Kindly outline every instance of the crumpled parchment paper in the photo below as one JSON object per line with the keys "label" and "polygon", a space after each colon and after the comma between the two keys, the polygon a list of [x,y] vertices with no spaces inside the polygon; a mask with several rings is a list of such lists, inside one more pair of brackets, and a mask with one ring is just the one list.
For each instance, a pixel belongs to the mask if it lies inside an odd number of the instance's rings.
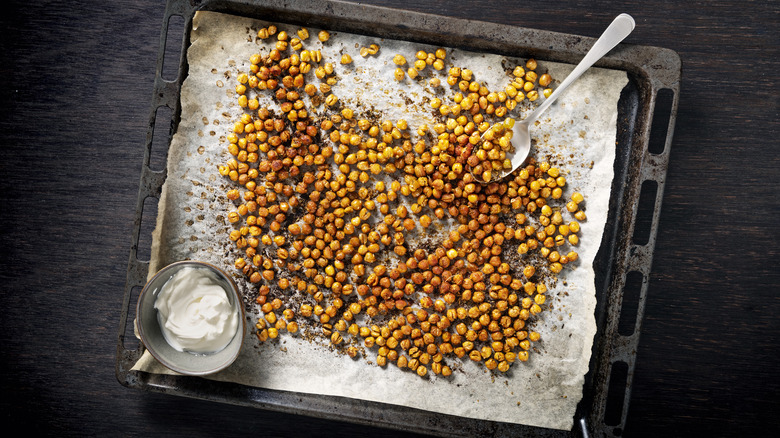
{"label": "crumpled parchment paper", "polygon": [[[274,389],[341,396],[407,406],[453,415],[559,429],[571,429],[577,403],[581,398],[596,329],[593,261],[600,244],[607,215],[615,152],[617,101],[627,81],[626,72],[594,68],[585,73],[543,116],[532,131],[536,143],[531,153],[541,160],[546,158],[564,171],[567,179],[566,197],[575,191],[583,192],[588,220],[582,223],[579,264],[561,273],[556,284],[550,287],[546,309],[531,327],[542,335],[527,363],[516,362],[508,373],[492,373],[464,357],[463,365],[448,379],[433,376],[425,379],[389,364],[385,369],[369,363],[375,355],[355,360],[332,351],[325,343],[312,342],[284,333],[277,342],[259,343],[252,330],[260,312],[251,299],[247,303],[247,333],[241,355],[231,367],[209,378]],[[236,103],[235,86],[238,72],[247,72],[251,53],[266,53],[268,41],[256,40],[257,31],[271,23],[210,12],[199,12],[195,17],[188,54],[189,73],[182,87],[182,116],[168,154],[168,174],[158,209],[158,222],[154,233],[150,276],[169,263],[184,259],[197,259],[212,263],[235,275],[246,294],[247,283],[232,265],[238,254],[227,235],[232,227],[225,217],[235,206],[223,195],[231,183],[217,173],[217,166],[229,159],[225,137],[242,110]],[[326,45],[316,40],[318,29],[308,29],[312,36],[306,43],[310,49],[322,49],[323,59],[333,63],[341,80],[332,90],[353,109],[368,104],[391,120],[406,119],[412,131],[422,123],[434,124],[426,100],[453,94],[444,81],[450,65],[470,68],[491,90],[502,90],[511,78],[506,73],[524,60],[447,48],[447,66],[440,74],[445,87],[433,88],[426,80],[414,81],[406,76],[401,87],[393,77],[392,57],[398,52],[412,61],[417,50],[433,51],[435,47],[334,32]],[[539,60],[539,73],[546,71],[559,83],[574,67]],[[172,373],[146,353],[134,368],[154,373]],[[379,54],[363,59],[357,50],[374,42],[382,46]],[[526,101],[511,114],[520,120],[535,105]],[[355,62],[345,67],[338,63],[342,53],[349,53]],[[297,27],[274,23],[294,36]]]}

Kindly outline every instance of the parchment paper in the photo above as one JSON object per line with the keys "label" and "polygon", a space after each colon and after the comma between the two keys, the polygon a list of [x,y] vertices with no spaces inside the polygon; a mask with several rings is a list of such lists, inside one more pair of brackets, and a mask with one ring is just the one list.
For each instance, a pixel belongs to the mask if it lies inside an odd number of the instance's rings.
{"label": "parchment paper", "polygon": [[[425,379],[392,365],[382,368],[370,363],[376,354],[354,360],[334,352],[324,343],[309,342],[298,336],[281,335],[279,341],[259,344],[253,329],[260,310],[250,300],[247,304],[248,330],[240,357],[229,369],[208,378],[274,389],[341,396],[414,407],[453,415],[559,429],[570,429],[582,391],[596,329],[593,260],[600,244],[607,215],[614,161],[618,97],[627,80],[625,72],[591,68],[547,112],[532,131],[537,143],[531,153],[564,169],[567,180],[566,196],[576,191],[583,193],[588,220],[582,223],[579,264],[573,269],[566,269],[549,289],[547,307],[532,327],[542,335],[528,363],[515,363],[508,373],[493,373],[467,359],[448,379],[432,376]],[[236,207],[224,195],[229,182],[218,174],[216,167],[229,159],[225,137],[242,110],[236,103],[235,79],[239,72],[247,72],[252,53],[268,53],[265,44],[275,39],[256,40],[257,31],[270,23],[215,13],[199,12],[195,17],[188,56],[189,74],[182,87],[182,114],[168,154],[168,176],[162,192],[154,234],[150,276],[170,262],[185,259],[205,260],[235,274],[246,294],[247,283],[232,265],[238,253],[226,236],[233,227],[226,222],[227,213]],[[389,120],[407,119],[412,132],[422,123],[434,124],[426,99],[453,94],[445,83],[447,69],[453,65],[473,69],[475,78],[497,92],[512,80],[506,73],[525,60],[447,49],[447,67],[439,74],[445,86],[434,89],[426,83],[433,69],[427,68],[425,79],[418,81],[406,77],[400,93],[391,57],[400,52],[411,62],[417,50],[434,51],[435,47],[333,32],[327,45],[316,40],[318,29],[308,29],[312,36],[306,42],[308,49],[322,49],[323,61],[333,62],[340,80],[332,90],[353,109],[370,104]],[[559,83],[574,66],[539,61],[539,73],[546,71]],[[172,373],[146,353],[134,368],[155,373]],[[382,46],[379,54],[364,59],[357,51],[373,42]],[[520,120],[535,104],[524,102],[511,114]],[[338,64],[342,53],[349,53],[355,62],[347,67]],[[274,23],[294,36],[297,27]]]}

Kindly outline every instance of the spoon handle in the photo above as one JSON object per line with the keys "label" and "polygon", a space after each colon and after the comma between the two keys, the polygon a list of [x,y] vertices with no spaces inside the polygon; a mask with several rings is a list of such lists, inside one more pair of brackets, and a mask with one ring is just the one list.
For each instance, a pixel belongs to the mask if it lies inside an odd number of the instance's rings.
{"label": "spoon handle", "polygon": [[616,46],[632,32],[635,26],[634,20],[630,15],[623,13],[616,17],[591,48],[585,56],[575,68],[547,99],[540,105],[535,110],[531,115],[526,118],[527,123],[531,123],[543,113],[571,83],[581,76],[584,72]]}

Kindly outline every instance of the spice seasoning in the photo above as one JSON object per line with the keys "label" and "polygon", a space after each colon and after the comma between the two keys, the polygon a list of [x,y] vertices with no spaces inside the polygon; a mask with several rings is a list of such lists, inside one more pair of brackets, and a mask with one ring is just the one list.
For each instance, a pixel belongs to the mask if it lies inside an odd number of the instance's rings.
{"label": "spice seasoning", "polygon": [[[237,102],[245,111],[227,137],[230,159],[217,170],[235,185],[226,194],[236,207],[226,215],[235,228],[228,237],[245,253],[234,264],[257,289],[256,301],[265,316],[257,324],[257,338],[264,342],[308,328],[351,357],[360,355],[359,345],[376,351],[376,365],[391,363],[425,377],[430,372],[447,377],[453,372],[447,362],[470,359],[492,370],[507,372],[514,363],[528,361],[532,343],[541,337],[528,326],[545,307],[547,283],[576,260],[584,196],[575,192],[565,201],[565,170],[530,158],[526,165],[501,181],[490,182],[493,173],[506,168],[513,121],[506,117],[520,101],[538,99],[537,87],[549,87],[552,77],[536,74],[537,62],[532,59],[512,70],[513,79],[505,89],[494,93],[478,81],[475,72],[463,66],[446,67],[446,49],[415,53],[413,66],[404,71],[408,58],[396,53],[387,63],[402,87],[407,76],[413,81],[431,65],[433,72],[446,71],[446,80],[432,78],[429,84],[458,90],[450,102],[437,97],[429,102],[440,118],[431,131],[427,126],[412,127],[406,122],[363,118],[359,108],[351,108],[330,91],[339,80],[332,62],[323,63],[320,52],[307,47],[308,29],[297,30],[298,39],[272,25],[257,32],[260,39],[277,36],[274,50],[250,56],[251,72],[237,76]],[[417,237],[442,224],[455,223],[442,241],[422,243]],[[282,112],[259,106],[258,94],[271,95]],[[360,48],[361,57],[378,55],[378,45]],[[526,261],[521,267],[508,263],[510,254]],[[329,41],[330,33],[321,30],[316,45]],[[360,63],[344,52],[339,64]],[[304,304],[288,298],[294,294],[305,294]],[[390,183],[375,180],[381,175],[390,178]]]}

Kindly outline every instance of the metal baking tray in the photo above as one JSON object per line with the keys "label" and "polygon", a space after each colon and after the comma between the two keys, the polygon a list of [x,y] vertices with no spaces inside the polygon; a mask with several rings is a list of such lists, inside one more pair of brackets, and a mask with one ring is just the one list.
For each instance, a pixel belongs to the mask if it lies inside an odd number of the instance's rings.
{"label": "metal baking tray", "polygon": [[[144,242],[150,242],[156,207],[166,175],[165,164],[155,169],[154,161],[163,160],[180,115],[179,90],[188,70],[186,56],[193,16],[197,10],[216,11],[282,23],[304,25],[365,35],[521,57],[576,64],[596,40],[579,36],[336,1],[284,0],[168,0],[162,29],[153,97],[117,343],[116,375],[120,383],[127,387],[329,419],[353,422],[440,436],[621,436],[626,421],[639,338],[678,101],[681,70],[679,55],[669,49],[622,44],[595,66],[626,71],[629,79],[618,103],[617,149],[609,211],[604,237],[595,263],[597,300],[596,319],[598,329],[583,390],[584,395],[576,411],[573,430],[563,431],[445,415],[404,407],[347,398],[278,391],[189,377],[152,374],[130,370],[144,350],[133,335],[134,305],[148,275],[149,263],[142,254]],[[169,115],[170,123],[160,117],[161,112]]]}

